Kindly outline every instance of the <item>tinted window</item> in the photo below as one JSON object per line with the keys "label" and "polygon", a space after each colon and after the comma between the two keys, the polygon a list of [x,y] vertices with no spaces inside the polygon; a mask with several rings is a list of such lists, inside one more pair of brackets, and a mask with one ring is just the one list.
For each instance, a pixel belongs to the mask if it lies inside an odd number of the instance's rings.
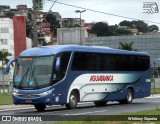
{"label": "tinted window", "polygon": [[72,70],[79,71],[143,71],[148,69],[150,65],[150,61],[148,56],[143,56],[127,55],[113,54],[109,54],[91,53],[87,53],[89,52],[84,53],[80,52],[76,52],[74,55],[72,66]]}
{"label": "tinted window", "polygon": [[71,53],[72,52],[65,52],[63,53],[59,53],[61,54],[57,55],[57,58],[60,58],[59,69],[60,70],[56,70],[55,71],[56,67],[54,67],[53,76],[53,80],[56,82],[64,78],[64,77],[66,73],[69,61]]}

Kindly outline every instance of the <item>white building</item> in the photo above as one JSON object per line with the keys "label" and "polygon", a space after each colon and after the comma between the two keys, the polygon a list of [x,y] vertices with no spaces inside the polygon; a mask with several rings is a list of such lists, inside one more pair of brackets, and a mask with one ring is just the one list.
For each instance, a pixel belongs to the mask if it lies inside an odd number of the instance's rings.
{"label": "white building", "polygon": [[[11,56],[7,58],[9,59],[13,59],[15,55],[14,48],[14,31],[13,20],[9,18],[1,17],[0,20],[0,50],[3,50],[8,52],[11,53]],[[30,49],[32,45],[31,44],[31,39],[27,38],[26,39],[26,44],[27,50],[29,47]],[[0,65],[1,67],[1,63],[0,61]]]}
{"label": "white building", "polygon": [[57,40],[58,44],[81,44],[85,45],[86,43],[86,38],[88,37],[88,33],[85,28],[81,27],[83,28],[78,28],[78,27],[76,28],[58,28],[57,31]]}
{"label": "white building", "polygon": [[12,54],[12,57],[11,55],[10,59],[14,57],[14,35],[13,24],[13,20],[9,18],[0,18],[0,50],[4,49],[3,50],[8,52]]}

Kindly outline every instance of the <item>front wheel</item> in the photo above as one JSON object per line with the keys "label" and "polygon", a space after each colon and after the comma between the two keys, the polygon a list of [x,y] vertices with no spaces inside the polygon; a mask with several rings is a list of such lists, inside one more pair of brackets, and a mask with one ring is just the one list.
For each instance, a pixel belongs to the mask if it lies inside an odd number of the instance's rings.
{"label": "front wheel", "polygon": [[76,93],[77,92],[72,91],[69,98],[69,103],[65,104],[66,106],[66,108],[71,109],[75,109],[77,105],[78,101],[78,97]]}
{"label": "front wheel", "polygon": [[39,111],[45,111],[43,110],[47,107],[46,106],[45,104],[37,104],[33,106],[35,106],[35,110],[36,109]]}

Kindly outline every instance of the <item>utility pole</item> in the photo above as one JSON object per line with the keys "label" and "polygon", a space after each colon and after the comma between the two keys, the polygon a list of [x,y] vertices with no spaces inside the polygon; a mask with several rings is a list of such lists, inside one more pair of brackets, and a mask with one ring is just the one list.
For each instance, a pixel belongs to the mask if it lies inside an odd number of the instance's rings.
{"label": "utility pole", "polygon": [[37,5],[36,0],[32,0],[33,4],[33,18],[32,22],[33,28],[33,36],[32,43],[32,47],[37,47],[38,45],[38,38],[37,25]]}
{"label": "utility pole", "polygon": [[[4,74],[4,70],[3,66],[4,58],[2,56],[2,75],[3,87],[3,93],[5,93],[5,87]],[[2,53],[4,56],[4,49],[2,49]]]}
{"label": "utility pole", "polygon": [[82,24],[81,19],[81,13],[85,12],[87,10],[81,10],[83,11],[77,10],[74,12],[79,13],[80,13],[80,45],[83,45],[83,42],[81,37],[83,36],[81,36],[82,32],[81,34],[82,27],[81,24],[82,26],[81,22]]}

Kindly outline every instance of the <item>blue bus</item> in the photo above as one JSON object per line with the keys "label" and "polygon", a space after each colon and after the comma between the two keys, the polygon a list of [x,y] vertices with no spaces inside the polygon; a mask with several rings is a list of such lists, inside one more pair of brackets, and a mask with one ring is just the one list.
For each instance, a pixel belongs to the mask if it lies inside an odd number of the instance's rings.
{"label": "blue bus", "polygon": [[134,98],[141,98],[146,97],[150,95],[151,85],[151,81],[150,58],[148,53],[143,52],[129,51],[111,48],[107,47],[93,46],[69,45],[59,45],[55,46],[43,46],[29,49],[22,52],[17,59],[9,62],[7,66],[9,72],[9,67],[12,62],[16,60],[16,64],[13,77],[13,102],[15,105],[24,104],[33,104],[38,111],[43,111],[47,105],[65,105],[67,108],[72,109],[76,108],[78,102],[93,102],[97,106],[104,106],[109,101],[119,101],[120,104],[130,104]]}

